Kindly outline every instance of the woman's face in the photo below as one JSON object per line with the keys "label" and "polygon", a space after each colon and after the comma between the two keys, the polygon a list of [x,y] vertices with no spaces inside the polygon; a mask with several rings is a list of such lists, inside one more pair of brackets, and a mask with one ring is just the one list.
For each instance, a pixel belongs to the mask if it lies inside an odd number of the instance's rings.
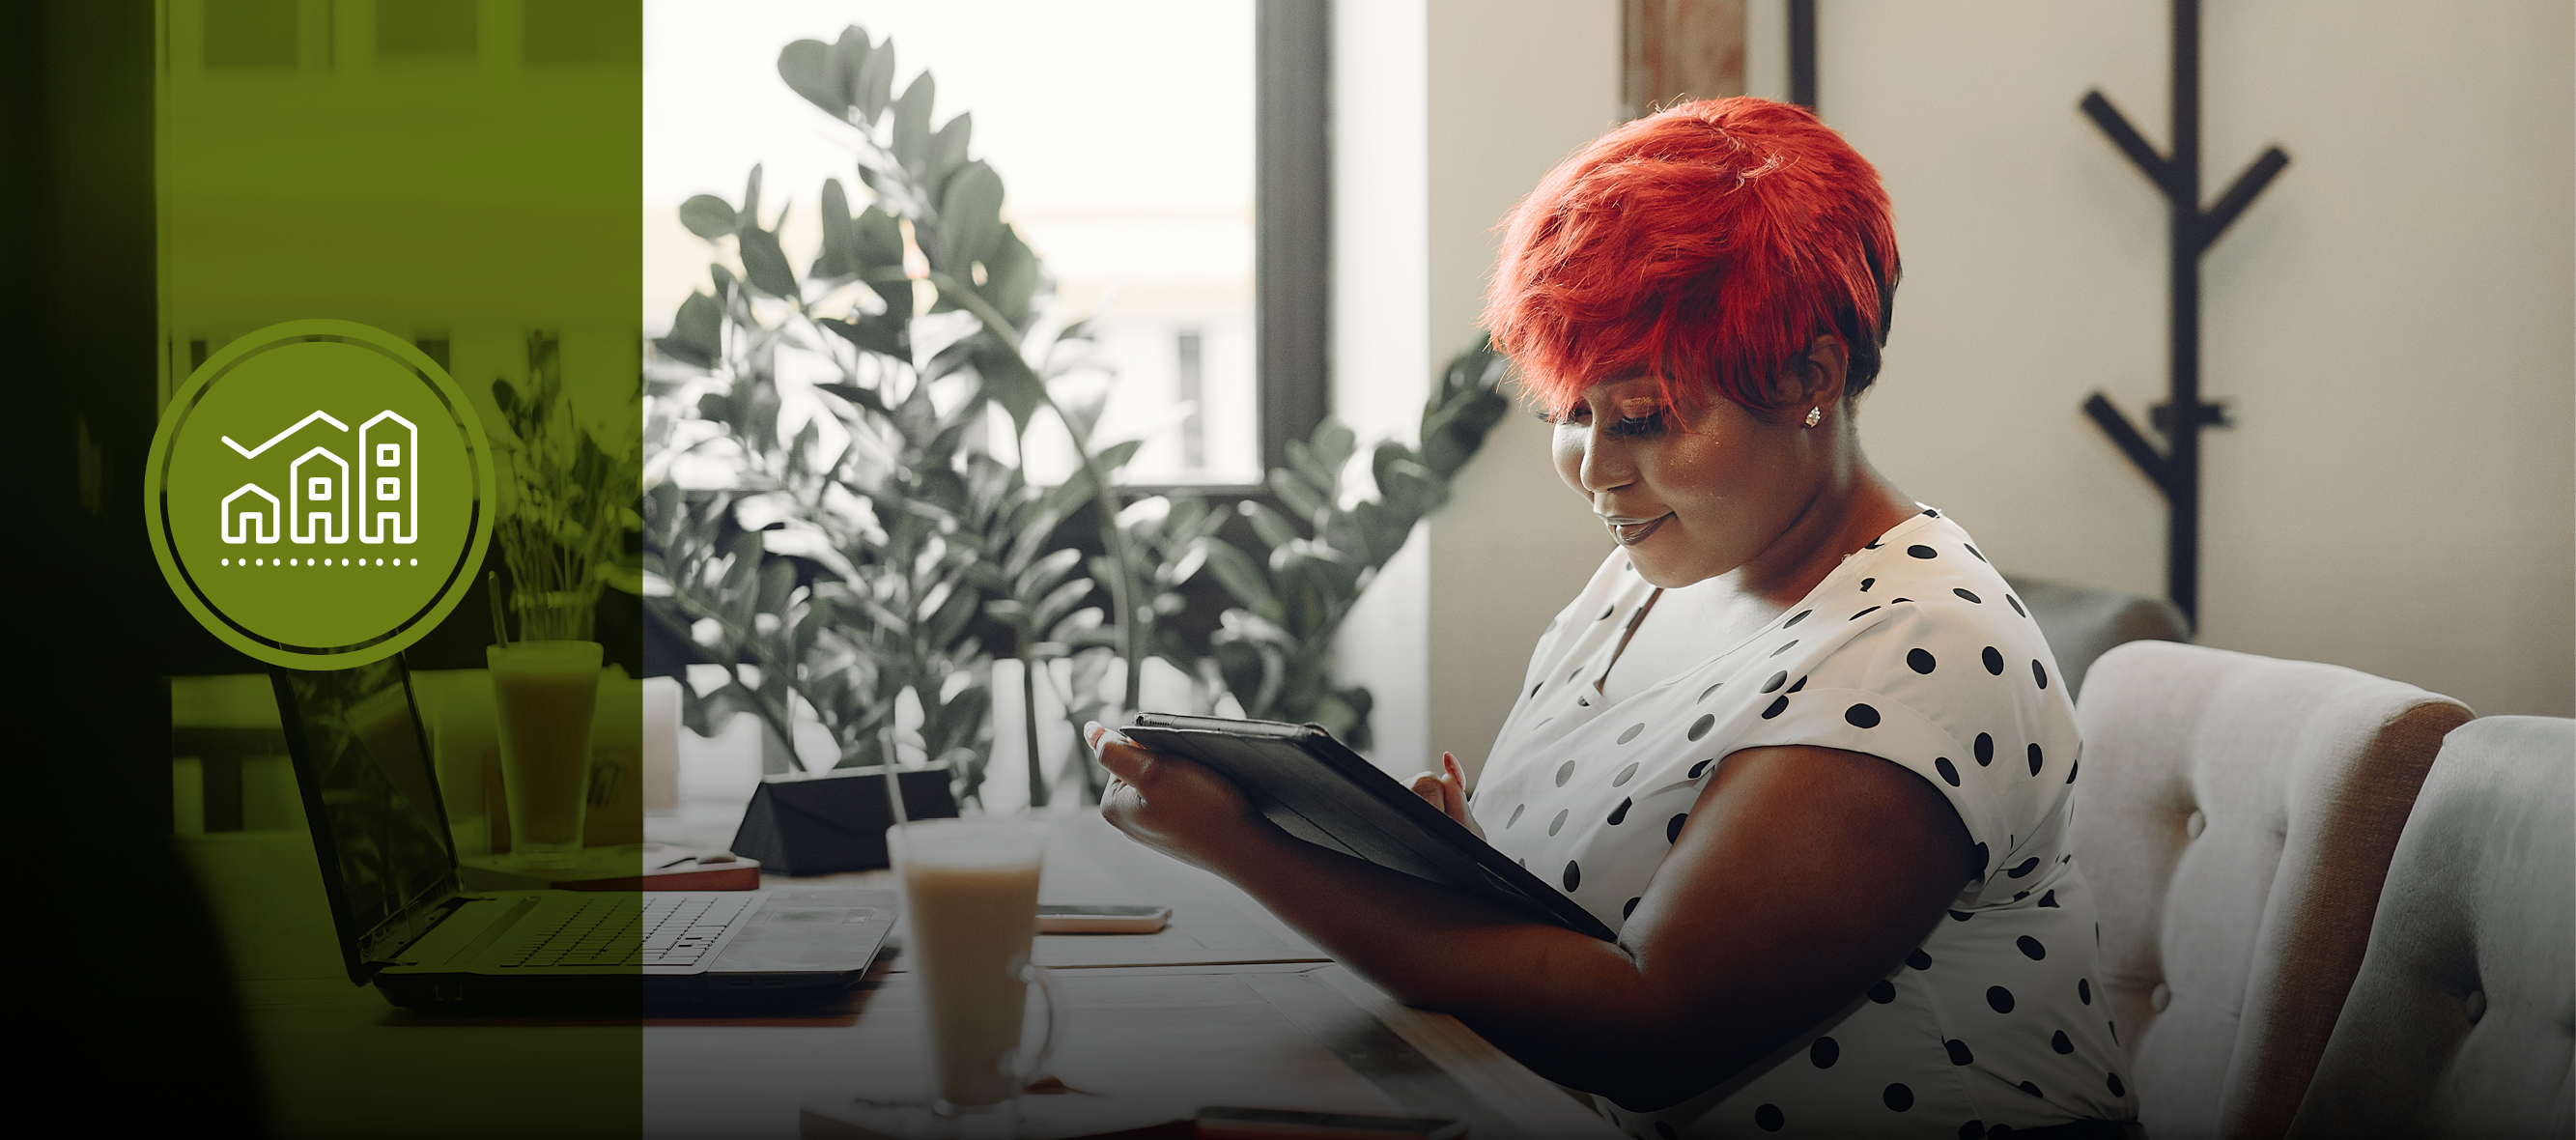
{"label": "woman's face", "polygon": [[1560,476],[1585,499],[1631,557],[1640,576],[1658,587],[1677,588],[1736,570],[1754,560],[1795,523],[1822,486],[1823,446],[1834,432],[1810,430],[1795,420],[1768,424],[1728,399],[1718,398],[1686,421],[1659,396],[1656,381],[1642,377],[1596,385],[1554,428],[1553,457]]}

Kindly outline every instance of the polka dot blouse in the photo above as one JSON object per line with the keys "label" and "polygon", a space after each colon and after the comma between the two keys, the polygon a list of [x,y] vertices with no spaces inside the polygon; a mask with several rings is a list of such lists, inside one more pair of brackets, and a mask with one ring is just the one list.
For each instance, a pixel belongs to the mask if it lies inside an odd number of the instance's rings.
{"label": "polka dot blouse", "polygon": [[2095,906],[2067,843],[2068,799],[2080,765],[2072,709],[2037,626],[1959,526],[1928,508],[1849,557],[1807,596],[1755,636],[1643,688],[1623,684],[1609,701],[1591,683],[1612,660],[1628,622],[1655,592],[1616,551],[1541,637],[1519,699],[1490,756],[1471,807],[1492,845],[1555,884],[1616,931],[1624,925],[1718,761],[1740,748],[1804,744],[1871,754],[1919,774],[1957,809],[1985,866],[1922,945],[1864,995],[1754,1068],[1663,1112],[1632,1113],[1596,1098],[1611,1121],[1637,1137],[1790,1135],[1955,1138],[2085,1119],[2135,1119],[2121,1048],[2097,984]]}

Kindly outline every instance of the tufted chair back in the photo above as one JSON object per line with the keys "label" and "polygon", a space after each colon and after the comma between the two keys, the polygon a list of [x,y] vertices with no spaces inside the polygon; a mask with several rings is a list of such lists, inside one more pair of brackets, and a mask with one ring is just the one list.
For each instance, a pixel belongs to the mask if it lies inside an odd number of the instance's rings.
{"label": "tufted chair back", "polygon": [[2130,1054],[2144,1125],[2157,1140],[2282,1136],[2292,1120],[2360,963],[2392,849],[2443,736],[2472,716],[2458,701],[2353,670],[2158,641],[2136,641],[2112,649],[2095,662],[2077,709],[2084,748],[2072,819],[2072,844],[2100,907],[2100,978],[2116,1033]]}
{"label": "tufted chair back", "polygon": [[2364,962],[2293,1127],[2297,1137],[2566,1138],[2576,1127],[2576,914],[2576,720],[2499,716],[2476,721],[2450,734],[2423,788],[2392,861]]}

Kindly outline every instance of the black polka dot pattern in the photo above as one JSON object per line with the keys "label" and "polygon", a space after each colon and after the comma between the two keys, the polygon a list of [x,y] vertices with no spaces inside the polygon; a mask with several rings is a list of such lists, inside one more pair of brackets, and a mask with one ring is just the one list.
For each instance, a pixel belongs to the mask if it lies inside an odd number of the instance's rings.
{"label": "black polka dot pattern", "polygon": [[[1680,1115],[1603,1108],[1631,1136],[1675,1135],[1691,1129],[1864,1136],[1920,1115],[1908,1134],[1995,1136],[2064,1116],[2118,1118],[2102,1061],[2122,1055],[2090,989],[2093,944],[2080,938],[2071,897],[2038,872],[2069,861],[2062,818],[2075,775],[2073,726],[2026,606],[1951,523],[1926,513],[1876,543],[1749,639],[1715,630],[1689,646],[1722,641],[1723,652],[1665,676],[1640,675],[1608,697],[1593,687],[1624,621],[1649,662],[1672,660],[1676,630],[1641,622],[1649,585],[1635,577],[1604,573],[1567,615],[1600,614],[1601,630],[1542,642],[1530,675],[1563,679],[1525,687],[1532,714],[1507,733],[1487,762],[1484,820],[1498,847],[1617,926],[1633,920],[1657,863],[1676,848],[1693,803],[1723,755],[1740,748],[1803,744],[1868,752],[1920,773],[1958,805],[1978,866],[1943,921],[1864,992],[1868,999],[1805,1045],[1806,1063],[1753,1079],[1718,1117],[1686,1128]],[[1888,1026],[1922,1027],[1926,1010],[1937,1010],[1948,1033],[1915,1034],[1900,1045]],[[2048,1092],[2041,1101],[1992,1102],[1994,1082]],[[1997,765],[1996,754],[2019,748],[2026,763]],[[2044,765],[2059,752],[2071,760],[2062,775]],[[2015,659],[2029,666],[2032,689],[2022,689]],[[1542,818],[1524,831],[1515,824],[1532,807]],[[1659,818],[1667,847],[1651,847]]]}
{"label": "black polka dot pattern", "polygon": [[2115,1071],[2107,1074],[2106,1086],[2113,1096],[2123,1098],[2128,1095],[2121,1079]]}
{"label": "black polka dot pattern", "polygon": [[2044,1095],[2040,1089],[2035,1083],[2028,1081],[2019,1082],[2017,1087],[2032,1097],[2043,1097]]}

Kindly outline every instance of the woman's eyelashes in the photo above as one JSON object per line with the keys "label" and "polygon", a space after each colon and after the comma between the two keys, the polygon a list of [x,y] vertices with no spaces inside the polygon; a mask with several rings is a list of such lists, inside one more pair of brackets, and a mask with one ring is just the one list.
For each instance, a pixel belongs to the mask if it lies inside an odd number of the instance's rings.
{"label": "woman's eyelashes", "polygon": [[[1664,427],[1661,409],[1641,415],[1627,415],[1614,420],[1604,430],[1607,435],[1624,438],[1650,438],[1662,434]],[[1579,406],[1564,413],[1539,412],[1540,418],[1550,424],[1560,426],[1579,426],[1589,424],[1593,418],[1590,409]]]}

